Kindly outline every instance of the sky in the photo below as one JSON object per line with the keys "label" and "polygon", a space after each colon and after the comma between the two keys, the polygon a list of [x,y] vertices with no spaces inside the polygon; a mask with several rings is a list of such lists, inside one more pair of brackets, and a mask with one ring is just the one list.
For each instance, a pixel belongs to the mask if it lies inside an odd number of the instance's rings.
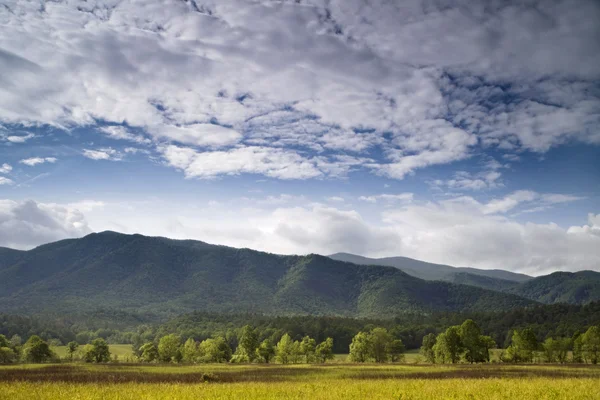
{"label": "sky", "polygon": [[345,0],[245,1],[158,0],[38,1],[5,0],[0,8],[0,246],[27,249],[49,242],[105,230],[192,239],[285,254],[348,252],[372,257],[405,256],[448,265],[503,269],[539,275],[555,271],[600,270],[600,3],[596,1],[421,1]]}

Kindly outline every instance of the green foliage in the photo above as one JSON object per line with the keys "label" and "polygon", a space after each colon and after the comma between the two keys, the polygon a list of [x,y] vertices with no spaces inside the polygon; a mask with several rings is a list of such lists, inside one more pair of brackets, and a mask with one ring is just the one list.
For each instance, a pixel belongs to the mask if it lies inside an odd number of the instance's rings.
{"label": "green foliage", "polygon": [[437,336],[435,344],[433,348],[437,361],[443,363],[449,362],[453,364],[459,362],[463,347],[460,335],[460,328],[457,326],[451,326],[443,333]]}
{"label": "green foliage", "polygon": [[201,342],[199,346],[200,361],[204,362],[219,363],[229,362],[232,356],[232,351],[230,347],[226,341],[223,337],[218,337],[207,339]]}
{"label": "green foliage", "polygon": [[324,363],[328,360],[334,359],[333,346],[333,338],[329,337],[327,339],[316,346],[315,353],[316,358],[319,363]]}
{"label": "green foliage", "polygon": [[240,359],[246,362],[253,362],[257,356],[257,351],[259,344],[257,332],[249,325],[242,327],[238,346],[235,354],[240,357]]}
{"label": "green foliage", "polygon": [[507,349],[507,361],[514,362],[533,362],[535,353],[538,349],[538,342],[536,337],[532,330],[528,328],[521,330],[514,330],[511,339],[511,344]]}
{"label": "green foliage", "polygon": [[565,363],[567,360],[569,350],[571,346],[571,338],[561,338],[555,339],[551,338],[547,338],[542,344],[544,359],[545,362],[553,363],[556,362]]}
{"label": "green foliage", "polygon": [[591,326],[582,336],[582,348],[585,358],[593,364],[597,364],[600,357],[600,328],[597,326]]}
{"label": "green foliage", "polygon": [[421,349],[420,347],[420,352],[425,358],[429,363],[435,363],[436,359],[436,355],[434,350],[436,342],[436,334],[430,333],[423,337],[422,344]]}
{"label": "green foliage", "polygon": [[370,353],[370,355],[376,362],[381,363],[387,362],[389,354],[390,346],[393,341],[393,337],[388,332],[385,328],[374,328],[370,333],[368,337]]}
{"label": "green foliage", "polygon": [[364,332],[358,332],[354,337],[349,347],[349,357],[351,361],[362,363],[368,361],[371,355],[371,344],[370,339],[368,333]]}
{"label": "green foliage", "polygon": [[50,349],[49,345],[37,335],[32,335],[28,340],[23,347],[23,357],[25,361],[35,363],[41,363],[49,361],[55,356]]}
{"label": "green foliage", "polygon": [[391,341],[388,345],[387,352],[389,355],[391,362],[400,362],[404,360],[405,347],[401,339],[396,339]]}
{"label": "green foliage", "polygon": [[14,351],[10,348],[6,346],[0,346],[0,364],[10,364],[16,361],[17,357],[17,356]]}
{"label": "green foliage", "polygon": [[192,363],[196,362],[199,355],[198,344],[193,338],[189,338],[185,342],[181,351],[183,361],[188,363]]}
{"label": "green foliage", "polygon": [[176,358],[178,355],[181,340],[179,336],[175,334],[170,334],[162,337],[159,341],[158,348],[158,352],[160,361],[165,362],[171,362],[176,361]]}
{"label": "green foliage", "polygon": [[316,348],[316,343],[315,339],[309,337],[309,336],[305,336],[300,343],[300,349],[299,347],[300,354],[304,356],[306,364],[311,362],[314,361]]}
{"label": "green foliage", "polygon": [[291,363],[294,349],[294,345],[290,335],[286,333],[281,338],[276,347],[276,357],[277,361],[283,364]]}
{"label": "green foliage", "polygon": [[584,304],[600,300],[600,273],[593,271],[582,271],[574,273],[566,272],[556,272],[548,275],[535,278],[510,289],[509,292],[537,301],[550,304],[555,303]]}
{"label": "green foliage", "polygon": [[269,339],[266,339],[262,341],[257,350],[257,354],[261,359],[263,362],[268,364],[272,360],[275,355],[275,349],[272,343]]}
{"label": "green foliage", "polygon": [[573,336],[571,340],[572,342],[572,359],[574,363],[580,363],[584,362],[583,345],[583,337],[580,332],[576,332]]}
{"label": "green foliage", "polygon": [[109,347],[105,340],[101,338],[98,338],[93,340],[90,344],[85,345],[82,352],[82,357],[85,362],[92,362],[96,363],[109,362],[110,360],[110,354]]}
{"label": "green foliage", "polygon": [[482,335],[481,330],[477,324],[472,320],[468,318],[460,327],[459,333],[460,335],[461,344],[465,351],[464,355],[467,362],[473,363],[486,362],[490,360],[489,350],[497,345],[495,343],[491,337]]}
{"label": "green foliage", "polygon": [[156,346],[153,342],[148,342],[143,345],[139,348],[140,352],[140,359],[144,362],[148,362],[148,363],[156,361],[160,360],[159,359],[159,354],[158,350]]}
{"label": "green foliage", "polygon": [[67,344],[67,355],[72,362],[74,355],[78,349],[79,348],[79,344],[77,342],[73,341]]}

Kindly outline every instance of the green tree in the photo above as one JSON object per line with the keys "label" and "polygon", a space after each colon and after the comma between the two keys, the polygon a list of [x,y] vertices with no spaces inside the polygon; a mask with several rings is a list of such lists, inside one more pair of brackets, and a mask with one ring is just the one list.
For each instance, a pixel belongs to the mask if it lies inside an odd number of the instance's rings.
{"label": "green tree", "polygon": [[400,362],[404,360],[404,356],[405,348],[404,344],[401,339],[397,339],[391,341],[388,346],[388,352],[391,362]]}
{"label": "green tree", "polygon": [[148,342],[139,347],[140,356],[138,357],[144,362],[148,362],[148,363],[156,361],[159,359],[159,355],[158,350],[156,346],[153,342]]}
{"label": "green tree", "polygon": [[160,361],[165,362],[171,362],[175,361],[180,345],[180,337],[175,334],[171,334],[164,336],[159,340],[158,349],[159,357]]}
{"label": "green tree", "polygon": [[1,334],[0,335],[0,347],[4,347],[8,348],[12,346],[8,340],[5,335]]}
{"label": "green tree", "polygon": [[40,363],[48,361],[52,359],[54,355],[49,346],[49,345],[38,336],[36,335],[32,335],[25,344],[23,348],[23,357],[26,361],[36,363]]}
{"label": "green tree", "polygon": [[91,344],[85,345],[83,351],[83,358],[85,362],[94,362],[98,363],[110,361],[110,354],[109,347],[105,340],[101,338],[97,338],[92,341]]}
{"label": "green tree", "polygon": [[241,359],[248,362],[253,362],[257,355],[256,351],[259,345],[258,336],[255,330],[249,325],[245,325],[241,331],[240,337],[236,351],[236,355],[240,356]]}
{"label": "green tree", "polygon": [[547,338],[542,344],[544,360],[547,362],[552,363],[556,362],[557,358],[557,353],[558,341],[552,338]]}
{"label": "green tree", "polygon": [[489,349],[495,347],[495,343],[491,337],[482,335],[481,330],[477,324],[472,319],[467,319],[459,328],[460,339],[465,352],[465,360],[471,363],[485,362],[489,361]]}
{"label": "green tree", "polygon": [[73,358],[75,353],[78,349],[79,345],[76,341],[72,341],[68,343],[66,347],[67,353],[68,356],[70,361],[73,361]]}
{"label": "green tree", "polygon": [[582,336],[582,349],[586,359],[588,360],[593,364],[597,364],[600,356],[600,329],[596,326],[591,326]]}
{"label": "green tree", "polygon": [[184,362],[190,363],[194,363],[198,356],[198,345],[192,337],[186,340],[183,346],[182,352],[182,358]]}
{"label": "green tree", "polygon": [[383,363],[388,361],[389,356],[389,352],[390,346],[393,340],[392,335],[384,328],[375,328],[370,332],[369,337],[371,356],[377,363]]}
{"label": "green tree", "polygon": [[327,339],[316,346],[315,353],[316,358],[319,362],[324,363],[330,359],[334,359],[333,346],[333,338],[329,337]]}
{"label": "green tree", "polygon": [[573,335],[572,340],[572,359],[574,363],[583,363],[584,361],[583,346],[582,339],[583,341],[583,335],[579,332],[577,332]]}
{"label": "green tree", "polygon": [[199,346],[199,353],[202,361],[207,362],[218,363],[229,362],[232,356],[232,352],[230,347],[225,338],[218,336],[218,337],[207,339],[201,342]]}
{"label": "green tree", "polygon": [[291,355],[290,358],[290,362],[294,364],[300,363],[302,358],[302,354],[300,348],[301,346],[299,341],[294,341],[292,347]]}
{"label": "green tree", "polygon": [[16,361],[16,355],[14,351],[10,348],[5,346],[0,346],[0,364],[8,364],[12,363]]}
{"label": "green tree", "polygon": [[538,348],[538,344],[537,339],[533,331],[529,327],[522,330],[514,330],[511,340],[511,344],[507,349],[508,360],[514,362],[532,362],[534,358],[535,352]]}
{"label": "green tree", "polygon": [[427,361],[431,363],[435,363],[436,359],[435,350],[434,352],[434,347],[436,343],[436,337],[434,333],[429,333],[423,337],[422,345],[420,349],[420,353],[424,356]]}
{"label": "green tree", "polygon": [[10,342],[11,346],[13,349],[18,347],[21,346],[22,342],[22,337],[17,334],[15,334],[11,337]]}
{"label": "green tree", "polygon": [[371,343],[369,334],[365,332],[358,332],[353,338],[351,343],[349,347],[349,356],[352,361],[362,363],[366,362],[370,357],[372,353],[371,348]]}
{"label": "green tree", "polygon": [[436,355],[436,359],[443,363],[446,362],[457,363],[460,359],[463,348],[460,336],[460,330],[458,326],[451,326],[443,333],[437,336],[435,345],[434,346],[434,351]]}
{"label": "green tree", "polygon": [[290,335],[286,333],[282,337],[278,343],[276,347],[276,355],[277,361],[283,364],[287,364],[291,361],[293,350],[294,345]]}
{"label": "green tree", "polygon": [[257,354],[264,362],[268,364],[272,359],[275,355],[275,349],[273,345],[269,339],[265,339],[259,346],[257,350]]}
{"label": "green tree", "polygon": [[300,352],[304,357],[306,363],[310,363],[314,360],[316,348],[316,343],[315,339],[309,337],[309,336],[305,336],[300,343]]}

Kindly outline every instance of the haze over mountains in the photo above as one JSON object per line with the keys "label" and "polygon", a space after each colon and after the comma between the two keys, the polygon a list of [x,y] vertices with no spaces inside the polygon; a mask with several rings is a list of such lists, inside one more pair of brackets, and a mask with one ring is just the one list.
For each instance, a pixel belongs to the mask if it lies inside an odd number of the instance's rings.
{"label": "haze over mountains", "polygon": [[[47,244],[28,251],[22,251],[0,248],[0,308],[6,313],[75,312],[109,308],[166,315],[178,315],[189,311],[248,312],[288,315],[304,314],[367,317],[388,317],[409,312],[458,311],[501,311],[533,305],[538,301],[549,303],[559,302],[582,303],[600,299],[600,274],[589,271],[574,274],[560,273],[538,278],[502,271],[488,271],[441,266],[403,258],[386,259],[388,263],[396,262],[398,267],[361,265],[313,254],[304,256],[286,256],[209,244],[191,240],[176,240],[138,235],[127,235],[108,231]],[[360,263],[372,260],[339,254],[331,257],[352,259]]]}

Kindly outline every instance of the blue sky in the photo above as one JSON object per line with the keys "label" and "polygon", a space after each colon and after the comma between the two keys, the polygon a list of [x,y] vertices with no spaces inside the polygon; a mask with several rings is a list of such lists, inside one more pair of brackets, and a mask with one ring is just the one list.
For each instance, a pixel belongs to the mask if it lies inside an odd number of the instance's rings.
{"label": "blue sky", "polygon": [[343,251],[372,256],[402,255],[451,265],[509,269],[534,274],[563,270],[600,269],[600,41],[600,6],[595,1],[552,1],[476,6],[453,2],[432,6],[429,2],[409,1],[397,8],[394,2],[327,1],[275,2],[257,1],[188,2],[111,0],[42,3],[42,7],[16,0],[0,11],[0,176],[0,245],[27,249],[46,242],[107,229],[205,241],[282,253],[330,253]]}

